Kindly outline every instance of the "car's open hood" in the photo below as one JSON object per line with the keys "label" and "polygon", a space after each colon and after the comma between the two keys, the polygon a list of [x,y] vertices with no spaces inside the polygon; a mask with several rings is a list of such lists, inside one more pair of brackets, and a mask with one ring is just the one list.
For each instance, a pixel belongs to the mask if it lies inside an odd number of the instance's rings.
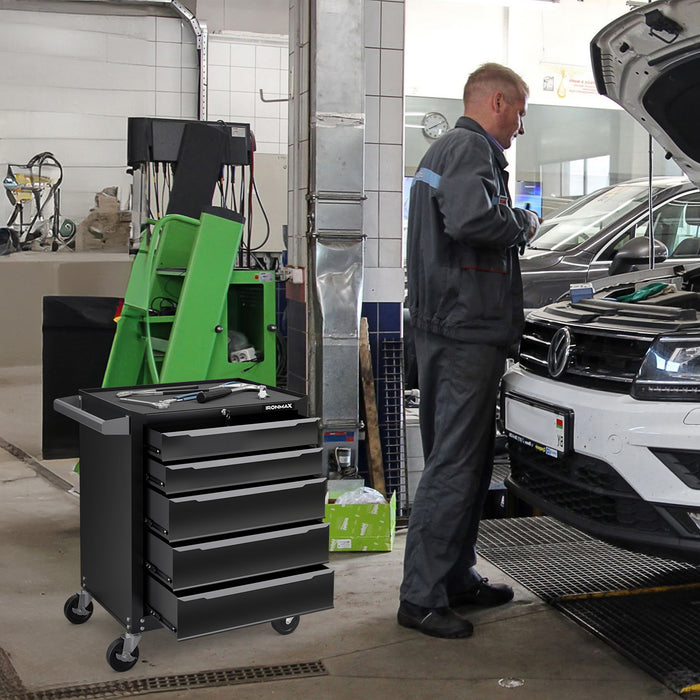
{"label": "car's open hood", "polygon": [[591,55],[597,90],[620,105],[652,135],[695,184],[700,186],[700,130],[697,123],[700,118],[700,0],[660,0],[633,10],[604,27],[591,41]]}

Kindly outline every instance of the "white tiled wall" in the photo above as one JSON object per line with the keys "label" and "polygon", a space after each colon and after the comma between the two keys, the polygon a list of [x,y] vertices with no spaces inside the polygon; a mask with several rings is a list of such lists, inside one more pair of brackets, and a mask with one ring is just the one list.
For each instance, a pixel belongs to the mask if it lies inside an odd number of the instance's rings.
{"label": "white tiled wall", "polygon": [[366,121],[365,130],[365,181],[364,232],[366,236],[364,301],[402,301],[404,284],[402,262],[403,110],[403,62],[404,0],[365,0]]}
{"label": "white tiled wall", "polygon": [[[261,153],[287,154],[288,43],[287,36],[228,32],[210,33],[209,40],[208,100],[208,119],[250,123],[256,139],[257,151]],[[260,95],[261,89],[265,100],[279,100],[274,102],[264,101]]]}
{"label": "white tiled wall", "polygon": [[[0,141],[0,163],[26,163],[37,153],[50,150],[64,167],[61,200],[62,214],[80,222],[94,205],[94,194],[107,186],[118,186],[123,207],[126,203],[131,179],[126,172],[127,116],[148,116],[196,118],[198,105],[198,57],[191,28],[178,18],[67,13],[0,9]],[[9,216],[10,204],[4,196],[0,198],[0,226]]]}
{"label": "white tiled wall", "polygon": [[[0,9],[0,90],[0,162],[26,162],[39,151],[52,151],[64,166],[63,213],[79,221],[89,212],[96,191],[117,184],[124,203],[131,180],[126,171],[126,121],[129,116],[196,118],[198,109],[198,57],[191,27],[177,18],[55,13]],[[403,58],[403,28],[404,4],[402,0],[364,0],[366,57],[366,200],[364,210],[368,279],[377,281],[366,286],[371,301],[394,301],[392,275],[380,274],[383,268],[401,269]],[[251,123],[259,153],[286,155],[288,151],[288,37],[283,35],[212,31],[209,35],[208,78],[208,119]],[[9,216],[7,199],[0,197],[0,224]],[[298,224],[303,225],[305,218],[302,211]]]}

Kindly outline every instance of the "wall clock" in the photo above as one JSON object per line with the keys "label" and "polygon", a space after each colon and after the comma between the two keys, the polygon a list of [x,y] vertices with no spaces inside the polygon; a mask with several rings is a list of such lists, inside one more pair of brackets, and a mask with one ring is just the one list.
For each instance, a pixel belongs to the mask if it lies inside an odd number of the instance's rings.
{"label": "wall clock", "polygon": [[443,135],[449,128],[449,124],[447,118],[439,112],[427,112],[422,119],[422,129],[425,136],[432,139],[436,139]]}

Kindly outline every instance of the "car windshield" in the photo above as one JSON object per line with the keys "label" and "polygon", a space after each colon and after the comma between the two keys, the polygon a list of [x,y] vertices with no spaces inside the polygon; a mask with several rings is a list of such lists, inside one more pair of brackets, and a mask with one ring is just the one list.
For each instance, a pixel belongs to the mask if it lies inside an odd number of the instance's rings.
{"label": "car windshield", "polygon": [[[544,221],[529,247],[534,249],[558,251],[567,251],[582,244],[612,223],[621,218],[631,211],[648,201],[648,183],[639,183],[619,185],[605,188],[579,200],[553,217]],[[655,194],[662,188],[656,187],[651,190]]]}

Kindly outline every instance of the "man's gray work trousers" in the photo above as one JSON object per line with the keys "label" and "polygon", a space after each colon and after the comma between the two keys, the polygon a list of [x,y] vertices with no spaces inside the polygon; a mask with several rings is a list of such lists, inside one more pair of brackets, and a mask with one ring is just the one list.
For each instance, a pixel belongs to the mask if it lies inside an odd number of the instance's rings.
{"label": "man's gray work trousers", "polygon": [[420,423],[425,465],[410,516],[404,563],[404,576],[400,591],[400,599],[420,606],[432,608],[448,606],[449,597],[474,587],[481,578],[473,569],[476,561],[475,545],[481,515],[492,475],[495,432],[495,413],[499,382],[505,368],[506,349],[462,342],[416,329],[415,337],[420,395]]}

